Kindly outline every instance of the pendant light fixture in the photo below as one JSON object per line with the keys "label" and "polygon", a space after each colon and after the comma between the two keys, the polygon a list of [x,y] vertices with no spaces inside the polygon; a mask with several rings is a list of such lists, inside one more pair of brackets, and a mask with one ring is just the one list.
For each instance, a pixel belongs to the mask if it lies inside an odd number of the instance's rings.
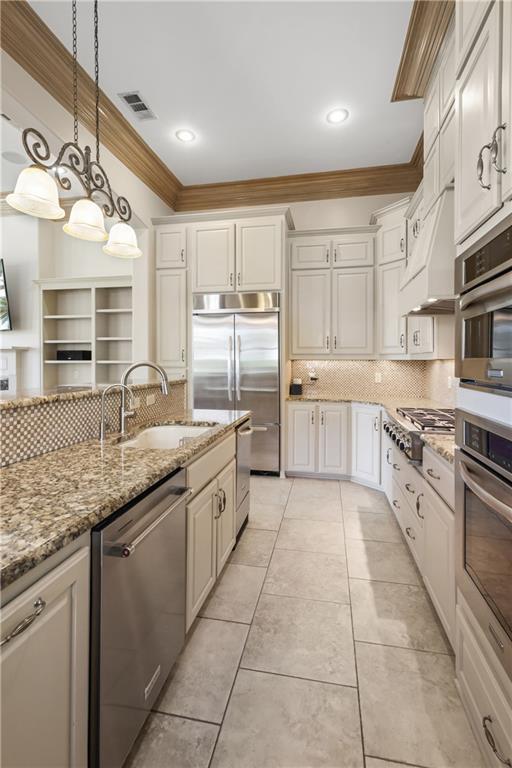
{"label": "pendant light fixture", "polygon": [[[136,233],[129,224],[132,213],[128,200],[122,196],[114,197],[108,177],[100,163],[99,60],[99,31],[98,0],[94,0],[95,103],[95,160],[89,146],[81,148],[78,142],[78,73],[77,50],[77,0],[72,0],[73,80],[73,118],[74,132],[73,141],[63,144],[55,161],[51,163],[49,146],[45,137],[33,127],[23,130],[22,139],[24,148],[33,165],[23,170],[18,178],[15,191],[6,197],[6,202],[22,212],[43,218],[58,219],[64,217],[64,211],[59,204],[57,185],[68,192],[71,188],[70,174],[80,182],[85,196],[73,204],[68,222],[63,227],[64,232],[77,238],[103,243],[108,237],[104,224],[104,216],[117,218],[121,221],[112,227],[110,240],[104,250],[110,255],[122,258],[136,258],[142,254],[137,245]],[[55,178],[50,175],[50,171],[54,172]]]}

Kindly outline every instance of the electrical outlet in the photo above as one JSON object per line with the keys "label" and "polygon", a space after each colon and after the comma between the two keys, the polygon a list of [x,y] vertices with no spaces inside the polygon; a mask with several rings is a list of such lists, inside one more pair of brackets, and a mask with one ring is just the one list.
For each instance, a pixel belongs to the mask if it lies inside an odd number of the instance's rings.
{"label": "electrical outlet", "polygon": [[382,374],[380,371],[376,371],[374,377],[375,383],[382,383]]}
{"label": "electrical outlet", "polygon": [[156,401],[156,397],[155,394],[148,394],[146,397],[146,404],[147,406],[152,405],[154,405]]}
{"label": "electrical outlet", "polygon": [[140,399],[139,397],[135,397],[133,401],[133,405],[134,409],[136,409],[140,408]]}

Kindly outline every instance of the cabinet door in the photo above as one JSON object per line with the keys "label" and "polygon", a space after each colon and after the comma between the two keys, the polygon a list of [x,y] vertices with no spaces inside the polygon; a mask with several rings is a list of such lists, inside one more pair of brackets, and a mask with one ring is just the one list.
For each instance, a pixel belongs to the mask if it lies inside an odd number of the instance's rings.
{"label": "cabinet door", "polygon": [[439,196],[439,138],[437,137],[424,163],[423,193],[424,213],[427,215]]}
{"label": "cabinet door", "polygon": [[502,201],[512,199],[512,2],[504,2],[503,7],[503,44],[502,49],[503,53],[502,76],[502,123],[507,127],[497,132],[500,143],[499,164],[501,168],[506,169],[502,176]]}
{"label": "cabinet door", "polygon": [[439,70],[439,92],[440,114],[440,124],[442,124],[452,105],[454,97],[455,75],[455,37],[453,31],[449,36],[446,47],[443,54]]}
{"label": "cabinet door", "polygon": [[220,515],[217,519],[217,559],[216,574],[219,575],[234,547],[236,535],[236,508],[235,495],[236,461],[234,460],[218,475],[218,491],[221,511]]}
{"label": "cabinet door", "polygon": [[329,270],[324,271],[292,271],[292,298],[290,310],[291,340],[291,355],[327,354],[330,350],[330,290],[331,274]]}
{"label": "cabinet door", "polygon": [[351,472],[352,476],[378,486],[380,482],[380,408],[355,404],[352,407],[352,465]]}
{"label": "cabinet door", "polygon": [[454,565],[456,556],[454,541],[454,517],[453,513],[440,497],[424,482],[424,497],[422,505],[424,536],[423,578],[439,617],[451,642],[454,643],[455,601],[455,580]]}
{"label": "cabinet door", "polygon": [[215,517],[218,513],[217,479],[215,479],[187,505],[187,600],[186,624],[188,630],[216,581],[216,554],[217,544],[216,540],[217,526]]}
{"label": "cabinet door", "polygon": [[455,4],[455,46],[456,74],[460,72],[472,47],[485,18],[487,11],[494,0],[458,0]]}
{"label": "cabinet door", "polygon": [[393,499],[393,443],[390,437],[383,431],[381,433],[382,438],[381,445],[381,482],[382,488],[390,504],[392,503]]}
{"label": "cabinet door", "polygon": [[332,348],[335,355],[367,354],[373,352],[374,303],[373,299],[374,291],[373,285],[374,271],[372,267],[366,268],[351,268],[333,271],[332,298],[333,332]]}
{"label": "cabinet door", "polygon": [[327,403],[319,403],[319,437],[318,468],[320,473],[345,475],[349,473],[348,450],[348,406],[344,404],[339,405]]}
{"label": "cabinet door", "polygon": [[406,350],[406,319],[400,315],[399,306],[400,281],[403,274],[405,263],[401,261],[377,267],[378,281],[379,353],[385,355],[405,354]]}
{"label": "cabinet door", "polygon": [[377,235],[378,264],[382,264],[400,260],[406,257],[406,220],[404,216],[404,211],[399,211],[382,218],[381,227]]}
{"label": "cabinet door", "polygon": [[[456,147],[455,174],[457,181],[455,189],[455,232],[456,242],[461,242],[501,206],[501,178],[492,167],[488,145],[499,122],[500,114],[500,14],[501,4],[495,3],[478,38],[456,86]],[[483,162],[482,173],[478,173],[477,162],[480,156]]]}
{"label": "cabinet door", "polygon": [[216,222],[193,225],[189,232],[189,247],[193,276],[193,292],[226,292],[235,290],[234,280],[235,276],[235,226],[233,222]]}
{"label": "cabinet door", "polygon": [[187,266],[186,261],[186,230],[185,226],[169,225],[156,226],[155,232],[156,244],[156,268],[183,268]]}
{"label": "cabinet door", "polygon": [[428,355],[434,352],[434,318],[430,316],[408,317],[408,350],[411,355]]}
{"label": "cabinet door", "polygon": [[282,289],[282,225],[280,220],[275,218],[263,219],[236,222],[236,265],[237,273],[236,284],[238,289],[243,291],[278,290]]}
{"label": "cabinet door", "polygon": [[445,120],[441,128],[439,136],[439,192],[441,192],[454,181],[455,165],[455,110],[453,107]]}
{"label": "cabinet door", "polygon": [[374,261],[374,239],[372,235],[355,233],[351,234],[339,235],[333,239],[333,265],[339,267],[366,266],[373,265]]}
{"label": "cabinet door", "polygon": [[287,470],[298,472],[314,472],[316,468],[315,455],[315,436],[316,406],[311,404],[303,403],[288,404],[287,445]]}
{"label": "cabinet door", "polygon": [[331,239],[320,236],[307,236],[291,240],[291,265],[292,269],[312,269],[329,268],[330,264],[331,244]]}
{"label": "cabinet door", "polygon": [[3,640],[23,620],[39,610],[39,615],[27,629],[2,647],[0,660],[1,670],[1,729],[2,733],[1,764],[5,766],[36,766],[40,768],[53,768],[57,766],[87,767],[88,680],[89,676],[89,549],[84,547],[2,609],[1,618]]}
{"label": "cabinet door", "polygon": [[440,124],[439,109],[439,79],[436,75],[430,84],[428,91],[425,96],[424,103],[424,156],[427,157],[434,143],[438,133]]}
{"label": "cabinet door", "polygon": [[157,362],[165,368],[182,368],[186,366],[187,310],[187,276],[185,270],[157,270],[156,275],[156,300]]}

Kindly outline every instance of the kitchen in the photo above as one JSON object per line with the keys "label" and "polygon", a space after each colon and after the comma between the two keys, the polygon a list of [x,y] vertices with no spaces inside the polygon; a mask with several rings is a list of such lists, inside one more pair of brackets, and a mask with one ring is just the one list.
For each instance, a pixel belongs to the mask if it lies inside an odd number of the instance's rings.
{"label": "kitchen", "polygon": [[53,2],[16,0],[2,4],[2,218],[0,391],[1,463],[1,762],[10,766],[373,768],[476,768],[512,765],[512,398],[510,300],[512,288],[512,6],[509,0],[303,3]]}

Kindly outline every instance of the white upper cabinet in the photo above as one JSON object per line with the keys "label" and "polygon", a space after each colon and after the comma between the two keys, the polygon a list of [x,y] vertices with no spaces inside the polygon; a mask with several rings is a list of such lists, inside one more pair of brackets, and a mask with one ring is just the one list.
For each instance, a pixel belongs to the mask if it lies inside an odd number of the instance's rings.
{"label": "white upper cabinet", "polygon": [[351,432],[352,452],[352,462],[351,475],[369,484],[380,485],[380,408],[376,406],[371,406],[353,403],[352,408],[352,428]]}
{"label": "white upper cabinet", "polygon": [[319,420],[318,431],[318,472],[326,474],[347,475],[349,471],[348,442],[348,421],[350,405],[345,404],[320,403],[318,407],[318,416]]}
{"label": "white upper cabinet", "polygon": [[289,403],[287,410],[287,467],[288,471],[311,473],[316,471],[316,406],[312,403]]}
{"label": "white upper cabinet", "polygon": [[193,278],[193,292],[225,292],[235,290],[235,223],[231,221],[201,223],[192,225],[189,230],[189,249]]}
{"label": "white upper cabinet", "polygon": [[186,272],[178,269],[170,269],[166,270],[157,270],[156,275],[157,361],[161,365],[167,369],[182,368],[186,366],[187,336],[187,301]]}
{"label": "white upper cabinet", "polygon": [[[492,168],[490,145],[494,131],[500,123],[500,23],[501,3],[495,3],[477,39],[456,85],[456,149],[455,174],[457,182],[455,189],[455,232],[456,242],[461,242],[501,206],[501,175]],[[464,0],[462,10],[468,4]]]}
{"label": "white upper cabinet", "polygon": [[160,225],[155,228],[156,248],[156,268],[183,268],[187,266],[186,247],[186,229],[184,225]]}
{"label": "white upper cabinet", "polygon": [[291,265],[292,269],[312,269],[329,268],[331,259],[331,241],[329,237],[315,236],[308,236],[291,240]]}
{"label": "white upper cabinet", "polygon": [[487,12],[493,0],[457,0],[455,8],[455,46],[456,74],[460,73],[474,42],[483,23]]}
{"label": "white upper cabinet", "polygon": [[420,356],[431,355],[434,351],[434,318],[431,316],[413,316],[408,318],[408,351],[413,356],[417,355]]}
{"label": "white upper cabinet", "polygon": [[321,271],[305,270],[292,272],[291,279],[292,294],[290,307],[291,345],[291,355],[322,355],[330,352],[330,297],[331,275],[330,270]]}
{"label": "white upper cabinet", "polygon": [[425,216],[427,215],[439,196],[439,140],[437,136],[436,139],[424,163],[423,192],[423,206]]}
{"label": "white upper cabinet", "polygon": [[369,266],[374,264],[374,240],[373,236],[366,234],[352,233],[354,234],[347,233],[333,238],[333,267]]}
{"label": "white upper cabinet", "polygon": [[405,318],[401,316],[398,310],[400,285],[400,281],[403,274],[405,261],[382,265],[377,268],[378,280],[378,325],[379,351],[380,355],[394,355],[405,354],[407,350],[407,343],[406,334],[407,322]]}
{"label": "white upper cabinet", "polygon": [[454,97],[455,71],[455,40],[453,32],[448,34],[446,46],[443,52],[440,64],[438,77],[439,81],[439,105],[440,125],[442,124],[452,105]]}
{"label": "white upper cabinet", "polygon": [[407,239],[405,214],[409,201],[408,199],[404,204],[397,209],[393,208],[389,213],[375,214],[375,220],[380,226],[377,236],[377,260],[378,264],[384,264],[403,259],[407,256]]}
{"label": "white upper cabinet", "polygon": [[504,201],[512,198],[512,2],[503,2],[503,42],[502,49],[503,53],[502,76],[502,108],[501,125],[507,126],[498,132],[498,138],[500,149],[498,160],[501,168],[506,170],[502,175],[502,197]]}
{"label": "white upper cabinet", "polygon": [[433,145],[439,130],[440,124],[440,108],[439,85],[439,78],[437,75],[431,82],[425,95],[424,104],[424,156],[427,157]]}
{"label": "white upper cabinet", "polygon": [[455,109],[452,107],[441,127],[439,137],[439,191],[441,192],[454,181],[455,167]]}
{"label": "white upper cabinet", "polygon": [[282,289],[282,224],[280,219],[270,217],[236,222],[236,289],[243,291],[274,290]]}
{"label": "white upper cabinet", "polygon": [[333,272],[332,293],[332,351],[334,355],[369,354],[373,352],[373,337],[374,315],[373,289],[374,271],[372,267],[338,269]]}

